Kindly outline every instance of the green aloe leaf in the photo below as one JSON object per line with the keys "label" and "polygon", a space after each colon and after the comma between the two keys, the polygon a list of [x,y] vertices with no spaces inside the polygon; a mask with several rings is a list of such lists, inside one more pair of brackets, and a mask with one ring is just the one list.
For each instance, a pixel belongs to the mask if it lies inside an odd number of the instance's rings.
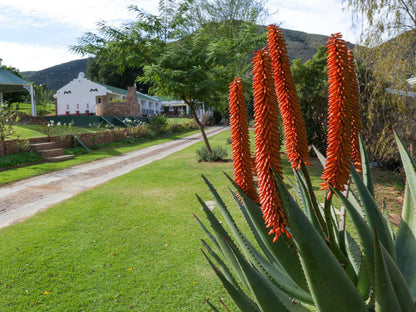
{"label": "green aloe leaf", "polygon": [[366,186],[364,185],[363,181],[353,166],[351,166],[351,176],[355,186],[360,199],[361,204],[365,213],[370,228],[377,228],[378,233],[380,240],[383,245],[388,251],[393,258],[393,259],[397,259],[394,243],[390,231],[382,213],[376,203],[373,197]]}
{"label": "green aloe leaf", "polygon": [[202,238],[201,241],[203,245],[210,255],[216,262],[223,274],[227,279],[235,288],[240,289],[241,289],[238,284],[231,272],[224,262],[212,249]]}
{"label": "green aloe leaf", "polygon": [[414,302],[408,286],[403,276],[398,267],[390,255],[382,245],[381,247],[383,257],[385,261],[386,267],[388,271],[391,282],[401,309],[401,311],[412,312],[416,311]]}
{"label": "green aloe leaf", "polygon": [[264,312],[273,312],[277,311],[286,312],[305,312],[309,311],[307,308],[295,301],[285,293],[280,290],[279,288],[274,285],[254,268],[240,253],[238,253],[234,246],[229,246],[232,250],[236,251],[235,256],[237,258],[242,270],[244,273],[251,292],[259,308]]}
{"label": "green aloe leaf", "polygon": [[302,264],[315,304],[319,311],[356,312],[363,311],[367,311],[364,301],[355,286],[340,265],[335,257],[329,249],[324,241],[294,200],[279,177],[276,173],[275,177],[288,220],[293,238],[298,249]]}
{"label": "green aloe leaf", "polygon": [[[302,302],[312,304],[313,300],[309,293],[300,288],[287,274],[281,266],[271,262],[266,259],[251,243],[237,228],[234,232],[239,232],[241,237],[237,240],[247,259],[261,272],[274,284],[290,296]],[[230,190],[232,195],[238,204],[242,205],[237,196],[234,192]],[[229,224],[230,227],[236,227],[236,224],[231,225]]]}
{"label": "green aloe leaf", "polygon": [[363,181],[372,196],[374,197],[374,187],[371,173],[371,169],[370,162],[366,149],[365,149],[363,140],[361,134],[359,137],[360,144],[360,148],[362,165]]}
{"label": "green aloe leaf", "polygon": [[362,256],[360,247],[348,231],[344,231],[345,235],[346,249],[348,256],[351,260],[350,261],[354,269],[356,274],[358,275],[360,271],[361,260],[361,256]]}
{"label": "green aloe leaf", "polygon": [[210,223],[211,227],[215,234],[217,242],[220,247],[220,250],[224,256],[228,261],[232,268],[242,284],[248,289],[248,285],[245,279],[243,272],[242,272],[237,260],[235,257],[235,253],[231,250],[230,246],[234,246],[237,251],[237,249],[232,239],[213,213],[210,210],[202,199],[197,195],[197,197],[207,218]]}
{"label": "green aloe leaf", "polygon": [[238,192],[245,205],[240,205],[241,210],[255,237],[257,241],[267,256],[267,254],[270,255],[269,261],[275,261],[281,265],[288,274],[295,282],[298,286],[309,293],[309,290],[296,249],[292,241],[288,239],[285,235],[281,235],[277,241],[273,243],[273,237],[269,235],[269,231],[265,225],[261,208],[248,196],[241,189],[227,174],[225,174],[234,187]]}
{"label": "green aloe leaf", "polygon": [[236,304],[242,312],[248,312],[261,311],[257,305],[244,293],[242,292],[240,288],[235,287],[224,275],[213,263],[205,253],[203,252],[204,255],[210,265],[220,280],[226,290]]}
{"label": "green aloe leaf", "polygon": [[[395,133],[398,146],[406,176],[405,196],[402,211],[402,220],[397,234],[395,243],[397,255],[398,256],[397,263],[406,280],[409,285],[416,279],[416,206],[416,166],[410,155],[404,145],[400,137]],[[413,297],[416,302],[416,291],[412,291]]]}
{"label": "green aloe leaf", "polygon": [[367,299],[369,294],[369,287],[374,284],[374,279],[373,270],[367,266],[374,263],[374,253],[373,249],[374,241],[373,234],[369,226],[357,211],[354,206],[342,193],[335,189],[332,189],[339,198],[346,209],[356,230],[361,249],[362,254],[360,266],[360,270],[358,278],[358,282],[357,287],[359,291],[363,298]]}
{"label": "green aloe leaf", "polygon": [[312,201],[313,200],[310,196],[307,189],[306,182],[300,172],[294,169],[294,173],[298,187],[299,198],[300,198],[305,211],[309,219],[314,226],[321,235],[323,237],[325,237],[325,228],[324,221],[322,215],[320,211],[315,211],[315,209],[319,209],[318,203],[313,204]]}
{"label": "green aloe leaf", "polygon": [[194,213],[193,216],[201,228],[202,230],[213,244],[216,246],[217,250],[221,250],[221,249],[218,243],[216,238],[210,232],[200,220]]}
{"label": "green aloe leaf", "polygon": [[312,146],[316,155],[317,155],[317,157],[321,164],[324,169],[325,167],[326,161],[326,157],[314,146]]}
{"label": "green aloe leaf", "polygon": [[381,249],[382,248],[376,230],[374,240],[374,251],[375,283],[375,292],[376,304],[375,304],[377,312],[391,312],[393,311],[398,312],[402,311],[394,290],[392,282],[385,262],[383,253]]}
{"label": "green aloe leaf", "polygon": [[[212,184],[204,177],[203,177],[216,203],[235,239],[246,258],[250,260],[257,268],[258,270],[262,271],[273,279],[274,282],[277,283],[280,288],[296,299],[308,303],[313,303],[311,296],[305,291],[300,288],[279,266],[274,265],[267,261],[263,255],[255,249],[251,243],[241,231],[234,220],[224,202]],[[230,193],[238,204],[241,204],[239,199],[235,193],[229,189]]]}

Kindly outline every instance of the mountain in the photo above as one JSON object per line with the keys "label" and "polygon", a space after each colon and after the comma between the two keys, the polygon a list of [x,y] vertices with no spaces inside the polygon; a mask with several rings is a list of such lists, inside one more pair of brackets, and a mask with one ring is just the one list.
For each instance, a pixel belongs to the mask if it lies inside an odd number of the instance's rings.
{"label": "mountain", "polygon": [[59,89],[77,77],[78,77],[79,72],[86,72],[88,65],[88,59],[80,59],[61,64],[38,71],[32,71],[20,72],[25,78],[26,80],[34,82],[37,85],[46,84],[49,90],[57,90]]}
{"label": "mountain", "polygon": [[[81,59],[72,61],[38,71],[21,72],[27,81],[32,81],[37,85],[45,83],[50,90],[57,90],[77,77],[80,72],[86,72],[88,65],[88,59]],[[316,52],[318,47],[326,44],[328,37],[323,35],[313,34],[281,28],[282,32],[285,38],[289,59],[292,60],[300,58],[304,62],[312,58]]]}
{"label": "mountain", "polygon": [[287,48],[287,52],[290,60],[292,61],[295,59],[302,59],[303,62],[305,62],[313,57],[317,51],[318,46],[324,46],[328,40],[328,36],[321,35],[317,34],[311,34],[299,31],[292,30],[281,28],[282,33],[284,36]]}

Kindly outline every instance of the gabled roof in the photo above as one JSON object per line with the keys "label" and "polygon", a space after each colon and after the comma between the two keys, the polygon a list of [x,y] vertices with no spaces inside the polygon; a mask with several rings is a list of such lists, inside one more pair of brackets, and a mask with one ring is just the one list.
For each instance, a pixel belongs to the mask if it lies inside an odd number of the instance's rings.
{"label": "gabled roof", "polygon": [[26,86],[30,85],[30,83],[9,71],[5,69],[0,67],[0,92],[6,92],[25,91],[24,86]]}

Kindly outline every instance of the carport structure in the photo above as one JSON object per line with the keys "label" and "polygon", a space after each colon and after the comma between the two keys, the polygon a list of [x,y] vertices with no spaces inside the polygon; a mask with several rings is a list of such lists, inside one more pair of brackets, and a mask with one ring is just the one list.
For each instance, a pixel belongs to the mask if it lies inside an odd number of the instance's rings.
{"label": "carport structure", "polygon": [[36,116],[36,106],[35,102],[33,85],[25,80],[14,74],[2,67],[2,59],[0,59],[0,105],[3,104],[3,94],[6,93],[25,91],[28,91],[30,95],[31,101],[32,112],[32,116]]}

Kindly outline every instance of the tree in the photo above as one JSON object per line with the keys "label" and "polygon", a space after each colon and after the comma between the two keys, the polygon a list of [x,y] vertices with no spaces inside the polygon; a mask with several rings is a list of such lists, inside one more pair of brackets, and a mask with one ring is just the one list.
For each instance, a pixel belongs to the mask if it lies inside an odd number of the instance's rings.
{"label": "tree", "polygon": [[139,81],[153,84],[150,91],[160,95],[167,95],[179,98],[187,104],[194,119],[201,131],[208,153],[212,152],[202,124],[196,114],[196,110],[202,103],[209,102],[212,94],[215,94],[217,86],[213,75],[216,65],[214,61],[209,55],[210,51],[210,47],[209,43],[202,35],[194,34],[177,44],[167,47],[164,53],[155,64],[145,66],[144,71],[144,76],[139,79]]}
{"label": "tree", "polygon": [[409,89],[406,80],[416,73],[415,63],[416,31],[416,8],[414,0],[343,0],[356,16],[355,23],[361,25],[361,43],[356,46],[355,53],[359,68],[359,76],[361,95],[363,127],[362,131],[370,156],[381,165],[389,167],[396,166],[399,161],[399,155],[394,143],[392,128],[399,132],[405,141],[411,146],[416,144],[416,139],[412,134],[416,128],[414,104],[409,105],[412,99],[405,95]]}
{"label": "tree", "polygon": [[326,47],[318,47],[316,54],[312,58],[303,64],[301,59],[294,60],[291,67],[293,77],[306,125],[307,136],[309,144],[313,144],[321,151],[326,151],[326,138],[328,102],[328,92],[326,57]]}
{"label": "tree", "polygon": [[96,58],[90,58],[88,61],[88,65],[87,69],[86,74],[89,79],[99,83],[105,84],[119,88],[126,89],[130,86],[136,85],[137,91],[144,93],[148,93],[148,86],[144,84],[140,84],[136,83],[137,76],[141,76],[143,73],[143,69],[135,67],[128,67],[124,69],[123,73],[120,73],[117,65],[101,63],[98,62]]}
{"label": "tree", "polygon": [[[209,152],[211,151],[202,126],[194,111],[200,103],[218,108],[226,107],[228,84],[237,75],[248,79],[248,75],[242,75],[249,67],[250,53],[260,37],[259,28],[254,23],[264,11],[263,2],[243,0],[214,0],[206,2],[198,0],[160,0],[159,5],[159,15],[152,15],[134,5],[128,8],[137,15],[136,20],[117,28],[108,26],[104,21],[99,23],[100,36],[87,32],[81,39],[79,45],[72,47],[73,51],[83,54],[87,53],[96,55],[97,64],[110,64],[116,66],[121,74],[128,68],[138,69],[145,64],[143,77],[138,77],[138,81],[147,83],[153,91],[160,95],[179,97],[188,105],[200,129]],[[219,19],[214,8],[223,10],[224,14]]]}

